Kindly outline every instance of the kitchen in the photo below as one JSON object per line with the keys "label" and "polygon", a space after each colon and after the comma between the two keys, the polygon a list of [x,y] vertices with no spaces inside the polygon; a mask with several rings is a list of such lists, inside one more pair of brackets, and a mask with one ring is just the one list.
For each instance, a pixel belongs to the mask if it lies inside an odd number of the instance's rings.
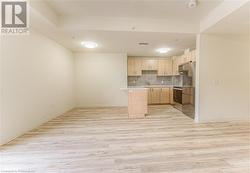
{"label": "kitchen", "polygon": [[103,0],[25,0],[20,1],[2,0],[1,5],[3,18],[2,23],[3,29],[26,25],[24,29],[29,29],[29,34],[1,35],[0,78],[0,172],[83,173],[230,173],[250,173],[250,167],[250,19],[250,0]]}
{"label": "kitchen", "polygon": [[196,49],[192,50],[186,49],[184,54],[176,56],[166,57],[136,57],[132,56],[128,57],[127,69],[128,77],[128,89],[129,95],[128,100],[129,104],[129,117],[144,117],[148,112],[148,105],[171,105],[175,108],[179,110],[189,117],[194,119],[195,113],[195,77]]}

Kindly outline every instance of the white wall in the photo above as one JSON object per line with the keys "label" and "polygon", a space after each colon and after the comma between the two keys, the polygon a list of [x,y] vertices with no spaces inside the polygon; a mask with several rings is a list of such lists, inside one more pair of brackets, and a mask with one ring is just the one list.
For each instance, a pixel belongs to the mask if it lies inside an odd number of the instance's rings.
{"label": "white wall", "polygon": [[3,65],[2,60],[3,60],[2,51],[2,38],[0,35],[0,145],[4,142],[2,142],[3,122],[3,117],[2,110],[3,94],[3,87],[2,83],[3,85],[2,76],[3,78],[2,71],[3,73],[2,69]]}
{"label": "white wall", "polygon": [[[248,53],[249,57],[249,110],[250,108],[250,27],[248,24],[249,29],[248,38],[249,43],[248,46],[248,50],[249,52],[248,51],[249,55]],[[249,9],[249,17],[250,15],[250,8]],[[249,18],[249,24],[250,22],[250,16]],[[249,111],[249,117],[250,115],[250,109]],[[250,7],[250,3],[249,6]]]}
{"label": "white wall", "polygon": [[230,35],[215,35],[201,34],[199,42],[199,93],[199,122],[218,121],[243,120],[249,120],[249,82],[249,74],[250,76],[249,67],[249,41],[248,36]]}
{"label": "white wall", "polygon": [[88,53],[87,54],[81,53],[77,53],[75,56],[76,87],[77,105],[78,107],[107,106],[127,106],[127,94],[120,89],[127,86],[127,54],[110,54]]}
{"label": "white wall", "polygon": [[15,138],[49,120],[71,109],[75,106],[74,99],[74,60],[72,52],[71,52],[53,41],[33,31],[32,34],[28,36],[2,36],[1,52],[2,64],[2,81],[1,85],[2,89],[2,98],[1,134],[1,143],[5,143]]}

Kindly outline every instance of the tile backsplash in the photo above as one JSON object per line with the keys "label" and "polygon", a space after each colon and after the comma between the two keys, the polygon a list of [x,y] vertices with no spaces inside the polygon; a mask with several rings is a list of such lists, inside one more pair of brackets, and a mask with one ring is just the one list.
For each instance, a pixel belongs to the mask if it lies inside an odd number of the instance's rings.
{"label": "tile backsplash", "polygon": [[187,75],[180,75],[176,76],[173,76],[173,85],[176,86],[192,86],[192,77],[188,77]]}
{"label": "tile backsplash", "polygon": [[155,85],[167,85],[184,86],[188,86],[192,85],[192,78],[185,76],[181,75],[177,76],[157,76],[157,71],[153,70],[151,71],[145,70],[147,71],[142,71],[142,75],[140,76],[128,76],[128,86],[136,86]]}

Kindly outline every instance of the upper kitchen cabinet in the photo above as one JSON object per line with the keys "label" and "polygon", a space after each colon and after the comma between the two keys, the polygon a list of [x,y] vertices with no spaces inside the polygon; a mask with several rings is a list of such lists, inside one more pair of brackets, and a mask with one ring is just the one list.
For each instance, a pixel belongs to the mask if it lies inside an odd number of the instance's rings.
{"label": "upper kitchen cabinet", "polygon": [[158,70],[158,59],[150,58],[143,58],[142,66],[142,70]]}
{"label": "upper kitchen cabinet", "polygon": [[179,75],[179,73],[178,69],[179,65],[181,65],[184,61],[183,60],[183,56],[174,56],[173,59],[173,75]]}
{"label": "upper kitchen cabinet", "polygon": [[158,70],[157,75],[160,76],[168,76],[173,75],[173,65],[172,58],[159,58],[158,61]]}
{"label": "upper kitchen cabinet", "polygon": [[182,58],[182,63],[185,63],[190,61],[190,55],[189,57],[190,53],[186,53],[188,54],[184,54],[180,57]]}
{"label": "upper kitchen cabinet", "polygon": [[190,52],[190,61],[191,61],[195,62],[196,60],[196,50],[194,50]]}
{"label": "upper kitchen cabinet", "polygon": [[194,51],[191,51],[181,56],[174,56],[173,59],[173,75],[179,75],[179,70],[178,72],[179,65],[192,61],[194,61],[192,62],[196,61],[196,50],[192,50]]}
{"label": "upper kitchen cabinet", "polygon": [[187,62],[193,61],[192,62],[196,61],[196,50],[192,50],[194,51],[191,51],[183,55],[184,57],[184,63]]}
{"label": "upper kitchen cabinet", "polygon": [[128,76],[141,76],[142,74],[142,58],[132,57],[128,57],[128,66],[127,64],[128,70]]}

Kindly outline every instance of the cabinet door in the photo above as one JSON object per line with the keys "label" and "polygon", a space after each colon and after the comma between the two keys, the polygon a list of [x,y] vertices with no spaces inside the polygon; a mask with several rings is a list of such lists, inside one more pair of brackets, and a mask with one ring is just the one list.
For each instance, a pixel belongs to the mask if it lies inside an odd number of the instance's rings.
{"label": "cabinet door", "polygon": [[172,58],[167,58],[165,64],[165,74],[166,76],[174,74],[172,73],[173,63]]}
{"label": "cabinet door", "polygon": [[165,76],[166,72],[166,66],[165,62],[166,64],[165,59],[159,59],[158,62],[158,73],[157,71],[158,76]]}
{"label": "cabinet door", "polygon": [[182,63],[184,63],[188,62],[188,54],[185,54],[181,56],[182,60]]}
{"label": "cabinet door", "polygon": [[180,73],[178,71],[179,61],[178,57],[174,57],[173,60],[173,75],[177,75]]}
{"label": "cabinet door", "polygon": [[149,88],[148,91],[148,104],[152,104],[152,88]]}
{"label": "cabinet door", "polygon": [[141,76],[142,74],[142,62],[141,58],[135,58],[134,61],[134,67],[135,75],[137,76]]}
{"label": "cabinet door", "polygon": [[158,76],[166,76],[171,75],[173,74],[172,69],[173,64],[172,63],[172,58],[162,58],[158,60]]}
{"label": "cabinet door", "polygon": [[152,88],[151,97],[151,103],[154,104],[159,104],[160,102],[160,100],[161,88]]}
{"label": "cabinet door", "polygon": [[138,76],[142,75],[141,69],[142,67],[141,61],[142,63],[141,58],[131,57],[129,57],[128,60],[127,68],[128,74],[128,76]]}
{"label": "cabinet door", "polygon": [[134,60],[135,62],[134,58],[130,57],[129,56],[127,64],[127,68],[128,76],[134,76],[135,74],[135,68],[134,65],[135,64]]}
{"label": "cabinet door", "polygon": [[170,95],[170,104],[174,104],[173,92],[173,88],[168,89],[170,90],[169,97]]}
{"label": "cabinet door", "polygon": [[178,66],[184,63],[185,63],[186,57],[185,55],[181,55],[183,56],[179,56],[178,59]]}
{"label": "cabinet door", "polygon": [[169,104],[170,102],[170,89],[168,88],[161,88],[160,101],[161,104]]}
{"label": "cabinet door", "polygon": [[143,57],[142,64],[142,70],[149,70],[148,63],[148,59],[144,58]]}
{"label": "cabinet door", "polygon": [[190,62],[191,60],[191,52],[189,52],[185,55],[186,57],[185,62]]}
{"label": "cabinet door", "polygon": [[196,60],[196,50],[193,50],[191,53],[191,59],[194,63]]}
{"label": "cabinet door", "polygon": [[151,70],[157,70],[158,66],[158,59],[152,59],[148,61],[150,71]]}
{"label": "cabinet door", "polygon": [[143,60],[142,70],[157,70],[158,66],[158,59],[155,59],[151,58],[153,59],[145,58]]}

